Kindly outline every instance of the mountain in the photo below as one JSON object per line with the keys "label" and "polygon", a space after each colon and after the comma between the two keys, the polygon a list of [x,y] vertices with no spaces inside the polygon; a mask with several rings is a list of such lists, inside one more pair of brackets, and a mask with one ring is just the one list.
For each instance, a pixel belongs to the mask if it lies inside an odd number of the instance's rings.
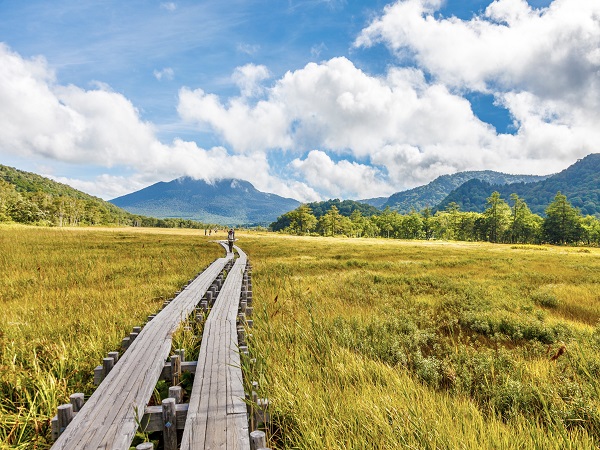
{"label": "mountain", "polygon": [[434,207],[444,200],[452,191],[470,180],[477,179],[491,184],[502,185],[517,183],[531,183],[545,179],[548,176],[520,175],[513,175],[492,171],[467,171],[449,175],[442,175],[426,185],[393,194],[381,207],[382,210],[388,207],[401,213],[408,213],[412,209],[419,211],[427,207]]}
{"label": "mountain", "polygon": [[210,183],[188,177],[182,177],[169,182],[160,182],[138,191],[114,199],[110,202],[134,214],[141,214],[161,218],[169,218],[174,217],[210,223],[227,225],[250,224],[268,224],[286,212],[294,209],[301,204],[296,200],[258,191],[253,185],[246,181],[235,179],[226,179]]}
{"label": "mountain", "polygon": [[388,201],[389,197],[378,197],[374,198],[358,200],[357,201],[357,202],[367,204],[375,207],[379,209],[382,209],[384,204]]}
{"label": "mountain", "polygon": [[498,191],[507,202],[513,192],[525,200],[532,212],[543,215],[546,208],[553,200],[558,191],[565,195],[574,207],[579,208],[582,214],[600,216],[600,154],[590,154],[559,173],[536,182],[528,183],[515,183],[508,185],[504,185],[486,182],[468,181],[454,190],[438,205],[437,209],[445,209],[450,202],[456,202],[463,211],[483,211],[486,206],[486,200],[494,191]]}

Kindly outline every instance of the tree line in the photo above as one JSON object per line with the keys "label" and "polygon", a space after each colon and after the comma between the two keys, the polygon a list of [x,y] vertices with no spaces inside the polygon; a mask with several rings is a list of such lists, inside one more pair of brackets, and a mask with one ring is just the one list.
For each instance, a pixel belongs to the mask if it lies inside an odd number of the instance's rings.
{"label": "tree line", "polygon": [[364,237],[379,237],[403,239],[431,239],[473,241],[485,241],[499,243],[528,244],[577,244],[596,245],[600,244],[600,221],[591,215],[583,217],[578,209],[573,207],[565,195],[559,191],[545,210],[545,217],[532,213],[526,202],[516,194],[511,194],[508,202],[496,191],[487,198],[486,208],[482,213],[461,211],[459,205],[454,202],[448,204],[444,210],[433,212],[431,208],[425,208],[419,212],[413,211],[407,214],[401,214],[388,208],[372,216],[364,216],[357,209],[347,216],[341,214],[335,205],[331,206],[328,211],[319,217],[315,215],[309,205],[305,204],[279,217],[277,221],[271,224],[271,230],[294,234],[309,235]]}
{"label": "tree line", "polygon": [[173,228],[215,229],[223,227],[190,220],[175,218],[161,219],[132,214],[107,202],[88,196],[77,197],[60,193],[51,193],[42,191],[24,192],[19,192],[14,185],[0,178],[0,222],[9,222],[47,226],[131,226]]}

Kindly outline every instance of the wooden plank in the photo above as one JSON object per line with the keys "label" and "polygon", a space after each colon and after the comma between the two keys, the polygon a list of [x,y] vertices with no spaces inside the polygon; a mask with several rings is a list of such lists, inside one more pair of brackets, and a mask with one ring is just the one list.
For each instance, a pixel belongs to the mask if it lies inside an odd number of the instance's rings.
{"label": "wooden plank", "polygon": [[224,267],[230,256],[217,260],[191,283],[152,320],[145,326],[103,381],[53,446],[52,449],[128,449],[137,429],[136,413],[141,420],[144,409],[150,398],[171,349],[171,335],[177,328],[182,319],[192,313],[194,308],[214,280]]}
{"label": "wooden plank", "polygon": [[244,398],[241,369],[237,345],[237,333],[236,320],[244,268],[246,264],[246,255],[236,246],[239,256],[228,275],[205,325],[194,383],[191,394],[187,418],[181,445],[181,450],[196,449],[213,449],[217,448],[249,450],[248,422]]}

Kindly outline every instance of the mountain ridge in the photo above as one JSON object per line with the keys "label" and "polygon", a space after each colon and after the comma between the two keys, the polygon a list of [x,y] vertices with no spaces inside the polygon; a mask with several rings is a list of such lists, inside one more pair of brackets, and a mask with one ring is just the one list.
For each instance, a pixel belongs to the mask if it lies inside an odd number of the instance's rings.
{"label": "mountain ridge", "polygon": [[600,216],[600,154],[594,153],[588,155],[560,172],[536,182],[526,183],[515,183],[508,185],[501,185],[484,182],[480,183],[470,180],[455,189],[443,200],[437,205],[437,209],[444,209],[450,203],[455,201],[463,211],[483,212],[486,200],[495,190],[499,192],[502,198],[508,200],[512,192],[524,199],[533,213],[543,215],[547,206],[551,203],[558,191],[565,195],[573,206],[579,209],[583,214]]}
{"label": "mountain ridge", "polygon": [[110,200],[110,202],[132,213],[148,215],[160,218],[175,217],[224,225],[241,225],[268,224],[284,213],[301,205],[297,200],[259,191],[250,183],[243,180],[229,178],[215,181],[211,183],[189,177],[181,177],[168,182],[159,182],[138,191]]}
{"label": "mountain ridge", "polygon": [[434,208],[448,196],[451,192],[459,187],[466,182],[475,179],[489,182],[493,180],[498,184],[513,184],[519,182],[523,182],[528,183],[545,179],[549,176],[525,175],[514,175],[488,170],[484,171],[468,171],[445,175],[441,175],[431,182],[425,185],[408,190],[398,192],[389,197],[387,201],[382,205],[381,209],[388,207],[393,210],[403,213],[409,213],[412,209],[419,211],[427,207]]}

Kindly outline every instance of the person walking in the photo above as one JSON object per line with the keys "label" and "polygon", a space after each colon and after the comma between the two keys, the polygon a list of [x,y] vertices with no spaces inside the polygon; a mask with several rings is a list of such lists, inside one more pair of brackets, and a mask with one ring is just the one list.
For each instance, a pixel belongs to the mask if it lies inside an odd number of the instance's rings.
{"label": "person walking", "polygon": [[229,251],[230,253],[233,252],[233,247],[235,239],[235,233],[233,229],[230,229],[228,233],[228,241]]}

